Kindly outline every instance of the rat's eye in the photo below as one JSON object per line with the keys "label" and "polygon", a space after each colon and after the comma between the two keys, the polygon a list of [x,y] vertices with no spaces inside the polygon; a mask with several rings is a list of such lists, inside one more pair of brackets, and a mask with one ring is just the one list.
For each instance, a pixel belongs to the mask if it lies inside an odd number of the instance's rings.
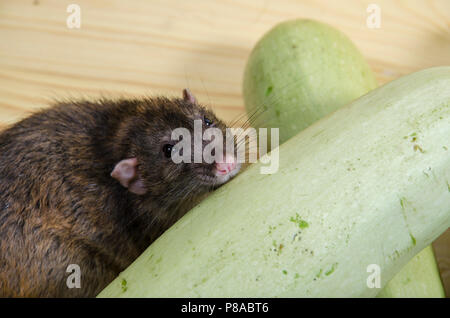
{"label": "rat's eye", "polygon": [[162,149],[165,156],[165,157],[170,158],[171,158],[172,151],[173,149],[173,145],[169,144],[165,144]]}
{"label": "rat's eye", "polygon": [[213,123],[211,120],[205,117],[204,116],[204,121],[206,126],[211,126]]}

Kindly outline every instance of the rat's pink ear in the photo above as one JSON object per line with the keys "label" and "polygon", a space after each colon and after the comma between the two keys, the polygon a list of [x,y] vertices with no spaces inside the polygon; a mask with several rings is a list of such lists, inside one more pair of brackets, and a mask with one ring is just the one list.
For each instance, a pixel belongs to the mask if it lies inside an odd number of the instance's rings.
{"label": "rat's pink ear", "polygon": [[138,163],[136,158],[128,158],[130,159],[125,159],[116,164],[111,174],[112,177],[120,182],[121,185],[127,188],[131,192],[140,195],[145,194],[147,191],[142,180],[141,179],[138,174],[137,167]]}
{"label": "rat's pink ear", "polygon": [[184,101],[188,102],[192,104],[197,104],[197,101],[195,97],[190,91],[189,89],[185,88],[183,91],[183,97]]}

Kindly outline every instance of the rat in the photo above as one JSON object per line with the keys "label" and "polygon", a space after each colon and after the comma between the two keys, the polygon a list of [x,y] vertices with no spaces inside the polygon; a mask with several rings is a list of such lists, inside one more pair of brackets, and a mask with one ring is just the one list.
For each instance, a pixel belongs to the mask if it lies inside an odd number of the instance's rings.
{"label": "rat", "polygon": [[[235,157],[229,155],[222,162],[202,163],[175,163],[171,158],[174,146],[171,133],[174,128],[183,127],[193,131],[193,120],[202,120],[203,128],[216,127],[225,132],[226,126],[212,111],[199,104],[194,96],[185,88],[182,98],[152,97],[137,99],[104,99],[93,101],[86,100],[59,102],[20,121],[0,133],[0,297],[94,297],[125,269],[158,237],[211,191],[228,181],[238,173],[240,166]],[[80,286],[69,288],[67,282],[70,273],[67,269],[70,264],[78,264],[80,272]]]}

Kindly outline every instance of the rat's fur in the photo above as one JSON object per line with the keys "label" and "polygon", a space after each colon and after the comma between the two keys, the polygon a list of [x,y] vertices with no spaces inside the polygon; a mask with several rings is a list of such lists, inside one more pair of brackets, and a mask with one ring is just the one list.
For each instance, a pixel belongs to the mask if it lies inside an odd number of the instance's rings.
{"label": "rat's fur", "polygon": [[[176,165],[164,156],[160,150],[173,128],[182,127],[193,129],[193,119],[200,119],[205,116],[214,121],[217,127],[224,129],[225,125],[209,111],[186,99],[149,98],[133,100],[103,100],[96,102],[83,101],[60,103],[23,120],[0,133],[0,297],[94,297],[136,258],[143,252],[146,247],[188,210],[200,197],[211,189],[196,180],[197,168],[210,174],[211,164],[184,164]],[[110,176],[116,162],[131,157],[137,158],[139,163],[138,169],[148,192],[141,196],[130,192]],[[67,288],[66,281],[69,275],[66,271],[68,264],[79,264],[81,271],[81,288]]]}

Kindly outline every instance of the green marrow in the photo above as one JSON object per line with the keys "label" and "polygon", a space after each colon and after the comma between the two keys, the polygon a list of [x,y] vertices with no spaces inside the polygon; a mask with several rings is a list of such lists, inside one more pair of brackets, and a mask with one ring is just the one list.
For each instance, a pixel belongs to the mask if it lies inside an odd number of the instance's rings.
{"label": "green marrow", "polygon": [[313,123],[331,112],[349,103],[377,86],[376,80],[369,66],[360,52],[347,36],[330,26],[313,20],[300,19],[280,23],[264,35],[252,50],[245,68],[243,83],[243,93],[247,114],[260,113],[256,124],[260,123],[265,127],[280,128],[280,143],[282,143]]}
{"label": "green marrow", "polygon": [[[245,98],[246,109],[249,117],[256,118],[253,123],[253,127],[279,127],[282,142],[319,119],[352,101],[376,87],[376,78],[362,55],[353,43],[343,34],[331,26],[312,20],[298,19],[280,23],[264,35],[252,51],[248,60],[244,77],[243,94]],[[388,283],[379,296],[384,297],[443,297],[443,288],[433,253],[430,246],[427,250],[413,258],[409,264],[397,274],[395,279]]]}

